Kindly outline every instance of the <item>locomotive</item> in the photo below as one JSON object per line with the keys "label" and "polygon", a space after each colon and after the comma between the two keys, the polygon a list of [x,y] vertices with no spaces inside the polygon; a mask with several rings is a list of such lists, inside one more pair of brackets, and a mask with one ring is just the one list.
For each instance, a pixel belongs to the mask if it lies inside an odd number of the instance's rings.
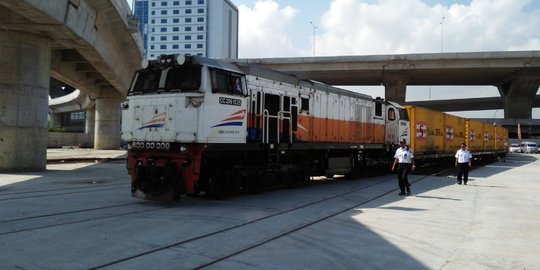
{"label": "locomotive", "polygon": [[[408,115],[420,109],[413,107],[405,108],[389,101],[311,81],[300,80],[293,76],[251,64],[214,60],[202,56],[163,55],[152,61],[143,60],[143,69],[136,71],[126,100],[122,105],[122,127],[121,136],[128,146],[127,170],[131,178],[131,191],[134,196],[160,200],[177,200],[184,194],[205,194],[222,199],[228,192],[242,190],[257,193],[277,184],[292,187],[305,183],[313,176],[351,175],[355,173],[386,166],[401,138],[410,140],[411,130],[418,130],[418,125],[409,121]],[[414,154],[420,157],[424,151],[427,159],[434,152],[436,158],[443,156],[437,150],[425,146],[439,142],[412,135],[418,138],[411,143],[425,149]],[[425,132],[431,136],[445,136],[436,132]]]}

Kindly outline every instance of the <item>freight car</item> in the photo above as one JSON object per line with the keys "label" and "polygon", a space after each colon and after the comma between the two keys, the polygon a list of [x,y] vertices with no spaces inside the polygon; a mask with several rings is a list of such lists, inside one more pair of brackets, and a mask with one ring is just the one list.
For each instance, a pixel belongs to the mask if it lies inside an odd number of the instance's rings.
{"label": "freight car", "polygon": [[[409,121],[408,112],[413,115],[414,125],[440,121],[421,118],[414,107],[406,109],[396,104],[362,94],[337,88],[313,81],[299,80],[293,76],[253,65],[220,61],[196,56],[164,55],[153,61],[143,61],[143,68],[135,73],[126,101],[122,105],[122,138],[128,145],[127,169],[130,176],[133,195],[151,199],[172,200],[183,194],[207,194],[213,197],[221,198],[231,191],[246,190],[257,193],[275,185],[295,186],[305,183],[311,176],[322,175],[330,177],[336,174],[347,175],[386,166],[400,138],[413,139],[412,147],[418,146],[419,156],[431,154],[432,146],[445,147],[443,142],[433,140],[433,145],[426,148],[410,134],[413,126]],[[428,127],[425,141],[432,141],[431,135]]]}
{"label": "freight car", "polygon": [[508,130],[504,128],[492,124],[464,118],[420,107],[412,106],[405,106],[410,122],[412,132],[410,140],[410,146],[418,162],[432,162],[444,159],[453,159],[456,152],[460,147],[460,143],[466,143],[474,158],[479,159],[493,159],[506,154],[506,150],[504,144],[508,139]]}

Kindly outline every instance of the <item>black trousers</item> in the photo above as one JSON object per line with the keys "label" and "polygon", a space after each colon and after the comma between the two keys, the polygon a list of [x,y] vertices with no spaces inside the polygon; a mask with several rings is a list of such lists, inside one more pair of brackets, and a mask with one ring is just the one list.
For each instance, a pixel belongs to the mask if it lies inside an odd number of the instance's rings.
{"label": "black trousers", "polygon": [[458,169],[457,180],[460,184],[461,183],[463,178],[465,184],[466,182],[467,184],[468,178],[469,166],[468,162],[464,163],[458,163]]}
{"label": "black trousers", "polygon": [[408,180],[408,175],[411,170],[413,164],[409,163],[399,163],[398,166],[397,172],[398,178],[398,182],[401,193],[405,193],[405,189],[407,189],[407,192],[410,192],[410,184]]}

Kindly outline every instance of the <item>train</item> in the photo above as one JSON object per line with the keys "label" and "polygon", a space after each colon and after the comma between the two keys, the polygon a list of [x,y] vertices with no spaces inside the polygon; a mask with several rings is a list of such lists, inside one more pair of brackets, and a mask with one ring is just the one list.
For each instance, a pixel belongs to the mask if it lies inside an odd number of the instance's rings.
{"label": "train", "polygon": [[121,137],[128,147],[127,170],[131,178],[131,191],[133,196],[159,200],[178,200],[181,196],[205,194],[214,198],[223,198],[232,192],[243,191],[258,193],[275,186],[295,187],[307,183],[312,176],[352,175],[387,169],[400,139],[407,139],[419,162],[452,157],[461,142],[468,141],[474,154],[491,156],[502,150],[500,141],[507,139],[508,131],[488,124],[418,107],[400,105],[386,100],[308,80],[301,80],[294,76],[252,64],[212,59],[199,56],[175,54],[159,56],[157,60],[143,60],[142,69],[135,72],[126,100],[122,104]]}

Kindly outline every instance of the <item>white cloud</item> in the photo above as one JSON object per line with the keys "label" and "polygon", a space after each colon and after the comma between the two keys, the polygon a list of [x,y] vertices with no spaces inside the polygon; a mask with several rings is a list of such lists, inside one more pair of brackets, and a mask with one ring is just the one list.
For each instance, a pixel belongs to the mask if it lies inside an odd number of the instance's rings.
{"label": "white cloud", "polygon": [[322,34],[317,37],[318,51],[321,55],[365,54],[388,54],[441,52],[441,19],[445,17],[442,27],[443,51],[448,52],[469,51],[480,51],[529,50],[538,49],[540,32],[539,28],[540,22],[539,12],[533,13],[524,12],[524,6],[530,1],[524,0],[473,0],[470,5],[461,5],[455,4],[449,7],[440,5],[430,6],[419,0],[406,0],[400,1],[382,0],[370,5],[358,0],[334,0],[322,19]]}
{"label": "white cloud", "polygon": [[244,5],[239,6],[239,57],[269,57],[298,55],[298,50],[294,46],[289,38],[286,34],[286,28],[292,26],[293,19],[298,11],[290,6],[282,8],[274,1],[268,0],[266,1],[260,1],[256,3],[254,8],[252,9]]}
{"label": "white cloud", "polygon": [[[472,0],[469,5],[457,4],[446,6],[441,4],[429,5],[420,0],[384,0],[372,1],[350,0],[333,0],[329,8],[320,18],[315,41],[316,47],[316,55],[354,55],[432,53],[441,52],[441,19],[445,17],[442,25],[443,51],[450,52],[498,51],[517,50],[540,50],[540,10],[530,11],[532,0]],[[257,1],[253,9],[243,5],[239,6],[240,18],[239,53],[241,58],[311,56],[313,48],[303,49],[288,36],[300,11],[293,6],[280,7],[274,0]],[[408,87],[407,100],[419,100],[467,97],[472,93],[470,88],[433,87],[432,91],[425,91],[425,87]],[[496,88],[487,86],[481,89],[475,88],[475,96],[498,96]],[[370,87],[369,95],[378,96],[384,91],[379,87]],[[366,87],[346,87],[352,90],[366,91]],[[494,115],[494,111],[488,111],[487,114]]]}
{"label": "white cloud", "polygon": [[[420,0],[386,0],[372,1],[350,0],[333,0],[329,8],[320,19],[315,42],[317,55],[343,55],[352,54],[357,55],[441,52],[441,19],[445,17],[442,27],[443,48],[444,52],[496,51],[514,50],[537,50],[540,46],[540,9],[534,12],[526,11],[530,6],[531,0],[474,0],[468,5],[456,4],[445,6],[438,4],[431,6]],[[312,48],[307,49],[292,41],[290,34],[295,22],[306,18],[296,18],[301,11],[292,6],[280,7],[275,0],[257,1],[253,9],[244,5],[239,6],[240,20],[239,53],[241,57],[287,57],[312,55]]]}

